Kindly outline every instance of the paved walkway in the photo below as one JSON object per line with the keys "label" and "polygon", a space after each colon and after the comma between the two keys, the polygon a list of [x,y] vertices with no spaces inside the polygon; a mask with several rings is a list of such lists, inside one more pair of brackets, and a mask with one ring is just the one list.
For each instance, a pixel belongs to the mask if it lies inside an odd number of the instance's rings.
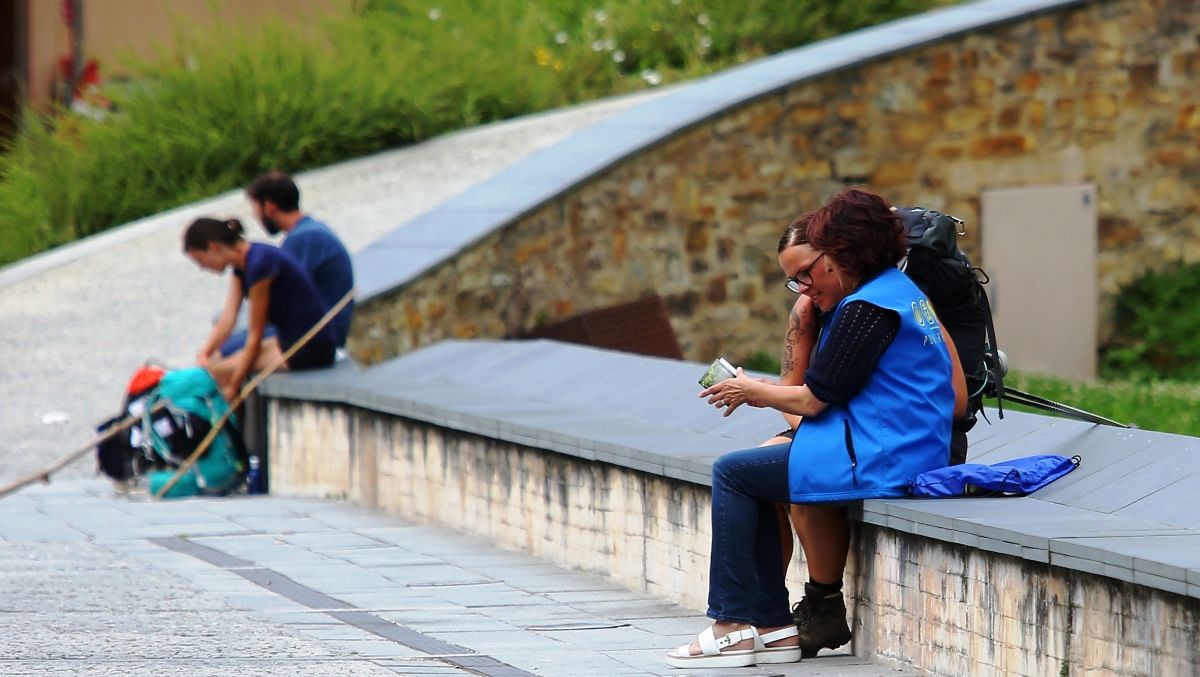
{"label": "paved walkway", "polygon": [[666,649],[684,642],[708,622],[698,612],[618,588],[598,577],[571,571],[446,530],[414,525],[338,502],[260,497],[151,502],[144,495],[116,496],[104,480],[74,480],[31,489],[0,502],[0,617],[5,633],[0,648],[0,675],[153,676],[433,675],[480,674],[494,677],[640,675],[843,675],[850,677],[903,674],[845,654],[824,656],[791,665],[729,670],[685,671],[668,669],[661,658]]}
{"label": "paved walkway", "polygon": [[[252,238],[265,239],[240,191],[233,192],[168,212],[0,269],[0,413],[0,481],[14,479],[87,442],[99,422],[118,413],[123,387],[137,365],[152,359],[174,368],[191,364],[224,297],[225,281],[197,269],[181,252],[180,239],[183,228],[199,215],[241,218]],[[662,93],[658,91],[613,99],[450,134],[425,143],[313,171],[297,177],[305,210],[331,223],[353,253],[420,214],[526,156],[612,114]],[[66,476],[91,477],[94,465],[84,460],[66,471]]]}

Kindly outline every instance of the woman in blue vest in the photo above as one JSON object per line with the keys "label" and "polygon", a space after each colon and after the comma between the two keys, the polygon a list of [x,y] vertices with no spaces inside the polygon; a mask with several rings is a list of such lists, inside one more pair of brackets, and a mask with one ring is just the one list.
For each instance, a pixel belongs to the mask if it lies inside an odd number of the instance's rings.
{"label": "woman in blue vest", "polygon": [[[249,374],[275,363],[305,334],[322,319],[327,309],[311,278],[290,255],[269,244],[248,242],[242,238],[243,226],[238,220],[220,220],[202,217],[194,221],[184,233],[183,250],[200,268],[220,274],[229,267],[233,270],[224,308],[208,339],[197,355],[197,363],[210,371],[228,399],[234,397]],[[285,368],[293,370],[327,367],[333,364],[336,348],[335,338],[330,325],[326,325],[288,359]],[[232,332],[243,299],[249,299],[250,309],[247,339],[242,349],[226,357],[221,356],[219,348]],[[267,323],[276,328],[276,337],[263,338]]]}
{"label": "woman in blue vest", "polygon": [[712,538],[708,616],[716,621],[692,642],[667,653],[667,663],[677,668],[738,667],[758,664],[793,662],[818,648],[805,641],[806,625],[797,626],[789,608],[776,503],[807,504],[821,514],[810,523],[804,544],[810,572],[839,596],[850,536],[844,504],[862,499],[906,496],[909,481],[921,472],[946,465],[952,419],[966,404],[965,383],[948,337],[923,294],[895,266],[907,249],[901,222],[882,198],[867,191],[851,189],[834,196],[826,205],[804,218],[809,222],[801,242],[781,249],[779,257],[790,290],[807,295],[821,312],[822,334],[802,385],[782,385],[749,378],[741,373],[699,393],[728,415],[742,405],[771,408],[802,417],[793,441],[725,454],[714,463],[712,481]]}

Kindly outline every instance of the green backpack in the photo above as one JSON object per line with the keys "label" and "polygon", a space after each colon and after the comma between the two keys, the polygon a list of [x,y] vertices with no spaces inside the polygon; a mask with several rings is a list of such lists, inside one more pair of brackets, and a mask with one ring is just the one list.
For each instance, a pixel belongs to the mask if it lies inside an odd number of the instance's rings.
{"label": "green backpack", "polygon": [[[214,426],[229,410],[228,404],[211,376],[203,368],[195,367],[167,372],[158,385],[147,397],[141,426],[143,437],[149,441],[155,451],[168,465],[167,469],[146,472],[150,493],[157,494],[176,472],[176,468],[190,456]],[[237,489],[244,481],[248,465],[248,456],[234,416],[230,418],[198,460],[163,497],[174,498],[198,495],[225,495]],[[167,415],[150,417],[149,413],[159,402],[165,402]]]}

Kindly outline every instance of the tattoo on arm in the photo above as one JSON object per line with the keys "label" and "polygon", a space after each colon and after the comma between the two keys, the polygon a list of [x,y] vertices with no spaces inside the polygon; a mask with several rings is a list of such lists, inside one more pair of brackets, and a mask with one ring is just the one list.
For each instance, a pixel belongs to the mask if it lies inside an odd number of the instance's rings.
{"label": "tattoo on arm", "polygon": [[793,309],[789,314],[789,326],[785,336],[785,342],[783,358],[781,370],[781,377],[785,377],[791,372],[794,352],[794,347],[797,340],[806,333],[805,327],[798,313]]}

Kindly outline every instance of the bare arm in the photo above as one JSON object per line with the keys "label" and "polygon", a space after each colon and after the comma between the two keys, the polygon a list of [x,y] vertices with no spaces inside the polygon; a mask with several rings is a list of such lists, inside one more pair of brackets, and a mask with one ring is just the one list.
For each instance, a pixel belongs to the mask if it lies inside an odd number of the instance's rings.
{"label": "bare arm", "polygon": [[241,280],[236,276],[231,276],[229,287],[221,314],[210,333],[209,337],[197,355],[197,365],[203,367],[209,367],[209,358],[222,344],[229,336],[234,328],[241,305],[243,296]]}
{"label": "bare arm", "polygon": [[[783,357],[779,385],[786,386],[798,386],[804,384],[804,374],[808,367],[813,348],[817,338],[817,319],[814,305],[811,298],[805,295],[800,295],[789,314],[789,323],[785,336]],[[783,416],[789,427],[794,429],[799,423],[800,417],[794,414],[783,412]]]}
{"label": "bare arm", "polygon": [[943,324],[940,329],[949,353],[952,369],[952,383],[955,395],[954,419],[962,418],[966,414],[968,403],[968,395],[965,377],[955,344]]}
{"label": "bare arm", "polygon": [[[812,416],[818,414],[826,408],[827,404],[815,396],[807,384],[799,385],[774,384],[747,377],[739,368],[737,376],[713,385],[701,392],[699,396],[708,398],[708,403],[725,409],[724,415],[728,417],[739,405],[746,404],[756,407],[771,407],[789,415]],[[944,327],[939,327],[952,364],[952,384],[955,396],[954,417],[959,418],[965,414],[967,405],[966,382],[956,349]],[[878,355],[870,358],[869,348],[862,348],[860,357],[874,365]],[[832,332],[837,333],[839,325],[835,322]],[[854,307],[854,312],[861,310]]]}
{"label": "bare arm", "polygon": [[249,291],[250,310],[249,315],[249,324],[246,343],[226,394],[227,398],[232,398],[239,391],[242,384],[253,368],[258,358],[264,333],[266,327],[270,288],[273,278],[266,278],[253,283]]}
{"label": "bare arm", "polygon": [[786,414],[801,416],[812,416],[818,414],[826,408],[827,404],[817,399],[806,385],[784,385],[767,383],[748,377],[740,367],[735,378],[724,380],[701,392],[699,397],[707,397],[709,404],[723,403],[725,417],[742,404],[748,404],[755,407],[768,407],[776,409]]}

